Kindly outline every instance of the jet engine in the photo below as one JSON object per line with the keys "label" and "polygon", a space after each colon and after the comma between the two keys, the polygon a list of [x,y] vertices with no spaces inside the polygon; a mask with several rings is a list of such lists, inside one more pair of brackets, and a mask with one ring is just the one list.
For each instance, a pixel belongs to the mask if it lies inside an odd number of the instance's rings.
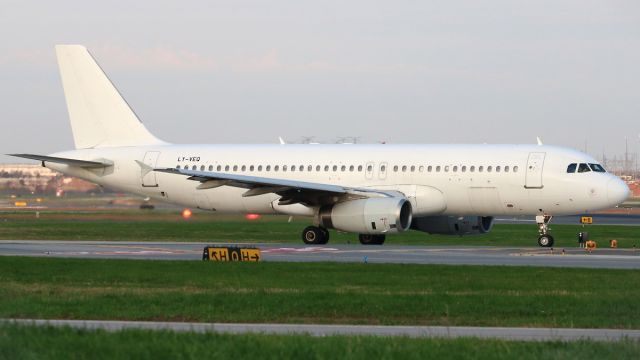
{"label": "jet engine", "polygon": [[490,216],[466,216],[462,217],[450,216],[430,216],[415,218],[410,227],[415,230],[426,232],[430,234],[451,235],[475,235],[487,233],[492,229],[494,218]]}
{"label": "jet engine", "polygon": [[411,204],[407,199],[398,197],[392,198],[372,198],[352,200],[321,207],[319,213],[319,220],[320,226],[327,228],[333,228],[342,231],[363,234],[383,234],[401,232],[410,229],[412,218],[412,209]]}

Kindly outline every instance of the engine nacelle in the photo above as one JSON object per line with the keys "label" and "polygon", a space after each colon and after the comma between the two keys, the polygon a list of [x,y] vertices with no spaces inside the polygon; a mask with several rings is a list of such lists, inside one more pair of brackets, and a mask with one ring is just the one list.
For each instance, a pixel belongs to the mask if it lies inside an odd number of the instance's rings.
{"label": "engine nacelle", "polygon": [[494,218],[490,216],[467,216],[463,217],[449,216],[431,216],[429,217],[423,217],[415,218],[412,223],[411,228],[420,231],[426,232],[430,234],[451,235],[475,235],[487,233],[492,229]]}
{"label": "engine nacelle", "polygon": [[333,228],[342,231],[363,234],[382,234],[400,232],[410,229],[412,218],[412,209],[411,204],[407,199],[401,198],[366,198],[368,199],[353,200],[322,207],[319,212],[319,222],[321,226],[328,228]]}

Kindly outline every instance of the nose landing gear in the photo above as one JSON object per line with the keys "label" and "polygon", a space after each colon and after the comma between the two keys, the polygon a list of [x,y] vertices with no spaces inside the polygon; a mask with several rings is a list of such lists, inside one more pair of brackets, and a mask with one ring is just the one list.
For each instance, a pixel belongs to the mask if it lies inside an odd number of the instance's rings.
{"label": "nose landing gear", "polygon": [[548,215],[537,215],[536,218],[536,222],[539,228],[539,233],[538,242],[539,246],[544,247],[552,247],[554,242],[554,238],[549,233],[550,230],[548,225],[553,217],[554,216]]}

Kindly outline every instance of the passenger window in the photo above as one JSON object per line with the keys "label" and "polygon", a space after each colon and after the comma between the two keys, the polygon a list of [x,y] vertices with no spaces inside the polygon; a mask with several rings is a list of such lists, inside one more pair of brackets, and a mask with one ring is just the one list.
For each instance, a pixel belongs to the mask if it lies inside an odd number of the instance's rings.
{"label": "passenger window", "polygon": [[241,171],[244,171],[242,172],[246,171],[246,167],[244,164],[241,168]]}
{"label": "passenger window", "polygon": [[321,166],[319,165],[316,166],[316,170],[318,173],[321,169]]}
{"label": "passenger window", "polygon": [[415,172],[415,166],[411,166],[410,169],[411,172]]}
{"label": "passenger window", "polygon": [[492,166],[488,166],[487,168],[487,172],[492,172]]}
{"label": "passenger window", "polygon": [[367,167],[367,171],[370,172],[374,171],[373,170],[373,166],[372,165],[368,165]]}
{"label": "passenger window", "polygon": [[229,171],[230,167],[231,166],[227,165],[225,167],[225,171]]}
{"label": "passenger window", "polygon": [[461,169],[462,172],[466,172],[467,167],[466,166],[462,166]]}
{"label": "passenger window", "polygon": [[209,165],[208,169],[209,171],[213,171],[213,165]]}
{"label": "passenger window", "polygon": [[440,172],[441,168],[441,166],[436,166],[436,172]]}
{"label": "passenger window", "polygon": [[513,168],[513,172],[518,172],[518,166],[514,166]]}
{"label": "passenger window", "polygon": [[432,168],[433,170],[432,166],[428,166],[427,170],[428,172],[432,172]]}
{"label": "passenger window", "polygon": [[192,167],[192,171],[193,169],[194,171],[198,169],[197,168],[196,165],[193,165]]}
{"label": "passenger window", "polygon": [[509,166],[505,166],[504,170],[505,172],[509,172]]}
{"label": "passenger window", "polygon": [[313,168],[312,165],[308,165],[307,170],[307,171],[311,172]]}
{"label": "passenger window", "polygon": [[453,168],[453,172],[457,172],[458,170],[458,166],[454,166]]}
{"label": "passenger window", "polygon": [[470,168],[470,172],[474,172],[475,170],[475,166],[471,166]]}
{"label": "passenger window", "polygon": [[589,167],[586,163],[580,163],[578,167],[578,173],[590,172],[591,171]]}
{"label": "passenger window", "polygon": [[266,171],[269,171],[267,172],[271,171],[271,166],[269,165],[266,166]]}
{"label": "passenger window", "polygon": [[326,172],[330,171],[329,170],[329,166],[327,165],[325,165],[324,170]]}
{"label": "passenger window", "polygon": [[274,167],[274,171],[276,172],[279,171],[279,165],[275,165]]}
{"label": "passenger window", "polygon": [[[300,171],[304,171],[304,166],[303,165],[299,165],[298,171],[299,170]],[[312,166],[309,166],[309,170],[311,167]]]}
{"label": "passenger window", "polygon": [[344,165],[341,166],[341,170],[342,172],[346,171],[346,166]]}
{"label": "passenger window", "polygon": [[262,171],[262,165],[259,165],[257,169],[258,169],[259,173],[260,172]]}
{"label": "passenger window", "polygon": [[296,166],[291,166],[291,171],[294,172],[296,171]]}
{"label": "passenger window", "polygon": [[380,167],[380,171],[383,172],[387,171],[386,170],[386,166],[384,165],[383,165]]}
{"label": "passenger window", "polygon": [[333,166],[333,170],[335,173],[338,169],[338,166],[336,165]]}
{"label": "passenger window", "polygon": [[496,166],[496,172],[500,172],[501,170],[501,166]]}
{"label": "passenger window", "polygon": [[444,170],[446,171],[444,172],[448,172],[449,170],[449,166],[445,166]]}
{"label": "passenger window", "polygon": [[406,164],[405,166],[402,166],[402,172],[406,172],[407,168]]}
{"label": "passenger window", "polygon": [[238,170],[238,166],[236,164],[235,166],[234,164],[233,169],[234,172]]}
{"label": "passenger window", "polygon": [[424,166],[419,166],[419,172],[424,172]]}
{"label": "passenger window", "polygon": [[478,172],[483,172],[484,168],[483,166],[479,166],[478,168]]}
{"label": "passenger window", "polygon": [[353,165],[350,165],[349,170],[351,172],[353,172],[355,168],[354,167]]}
{"label": "passenger window", "polygon": [[217,168],[216,169],[218,172],[221,171],[222,168],[221,165],[217,165]]}
{"label": "passenger window", "polygon": [[568,165],[567,169],[567,173],[575,173],[577,167],[577,163],[572,163]]}
{"label": "passenger window", "polygon": [[393,168],[393,171],[396,172],[398,171],[398,167],[396,164]]}
{"label": "passenger window", "polygon": [[363,168],[362,164],[361,166],[360,164],[358,167],[358,172],[362,172]]}
{"label": "passenger window", "polygon": [[255,168],[254,169],[254,165],[251,165],[249,168],[250,171],[253,172]]}
{"label": "passenger window", "polygon": [[288,166],[287,165],[283,165],[282,170],[284,172],[286,172],[288,168]]}

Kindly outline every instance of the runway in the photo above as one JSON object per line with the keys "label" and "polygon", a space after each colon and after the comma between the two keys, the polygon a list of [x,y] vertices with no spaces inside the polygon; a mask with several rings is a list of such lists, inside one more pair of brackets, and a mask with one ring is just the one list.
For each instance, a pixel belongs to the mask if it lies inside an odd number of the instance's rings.
{"label": "runway", "polygon": [[493,338],[508,340],[535,341],[572,341],[579,340],[618,341],[626,339],[640,340],[640,330],[608,329],[545,328],[470,327],[455,326],[451,327],[439,326],[383,326],[361,325],[328,325],[306,324],[254,324],[208,323],[159,322],[131,321],[73,320],[8,319],[3,321],[28,325],[51,326],[67,326],[80,329],[115,331],[130,329],[185,331],[202,333],[209,332],[240,334],[246,333],[281,334],[306,334],[314,336],[347,335],[394,336],[441,338],[449,338],[472,337],[488,339]]}
{"label": "runway", "polygon": [[[338,245],[312,246],[268,243],[251,245],[261,249],[261,261],[319,262],[388,263],[427,264],[532,266],[628,269],[640,269],[640,250],[632,249],[598,249],[590,254],[581,249],[576,248],[551,250],[538,247],[441,246],[402,246],[386,245],[382,246]],[[73,258],[136,259],[161,260],[202,260],[203,248],[209,243],[157,242],[130,242],[2,240],[0,244],[0,255]],[[214,244],[219,245],[237,246],[234,244]]]}

